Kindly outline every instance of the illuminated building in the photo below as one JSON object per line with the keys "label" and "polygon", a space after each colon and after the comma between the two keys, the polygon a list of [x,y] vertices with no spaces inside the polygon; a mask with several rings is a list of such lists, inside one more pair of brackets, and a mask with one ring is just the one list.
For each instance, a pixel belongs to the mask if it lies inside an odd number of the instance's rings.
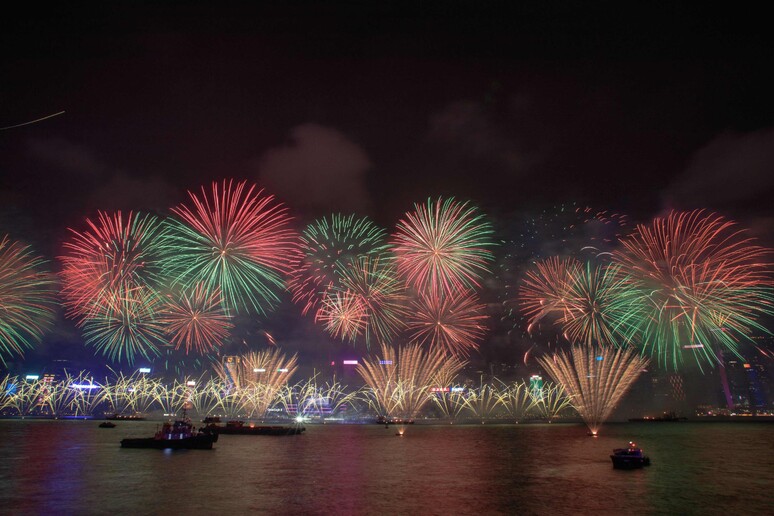
{"label": "illuminated building", "polygon": [[743,368],[746,374],[747,382],[748,397],[751,408],[755,409],[759,409],[767,407],[771,404],[771,390],[769,372],[764,363],[763,358],[756,354],[749,362],[743,364]]}
{"label": "illuminated building", "polygon": [[679,411],[685,409],[686,396],[683,377],[677,373],[662,373],[654,373],[651,378],[651,384],[655,409],[659,411]]}

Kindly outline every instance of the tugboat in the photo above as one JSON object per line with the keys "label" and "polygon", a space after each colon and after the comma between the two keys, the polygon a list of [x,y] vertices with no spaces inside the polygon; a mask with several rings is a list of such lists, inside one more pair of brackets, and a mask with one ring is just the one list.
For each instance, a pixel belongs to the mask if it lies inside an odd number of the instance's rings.
{"label": "tugboat", "polygon": [[99,428],[115,428],[116,426],[116,424],[109,421],[106,421],[99,424]]}
{"label": "tugboat", "polygon": [[641,448],[638,448],[634,442],[629,442],[629,446],[626,448],[613,449],[613,453],[610,457],[613,463],[613,467],[616,469],[636,469],[651,465],[650,464],[650,460],[648,456],[645,456]]}
{"label": "tugboat", "polygon": [[209,431],[200,429],[198,433],[194,433],[195,430],[189,419],[186,416],[184,411],[183,419],[172,422],[170,421],[164,423],[161,428],[153,437],[145,438],[126,438],[121,441],[121,448],[142,448],[165,449],[212,449],[213,443],[218,440],[218,434]]}
{"label": "tugboat", "polygon": [[209,425],[205,426],[206,430],[214,434],[247,435],[270,435],[274,436],[295,435],[301,434],[305,431],[305,427],[299,425],[291,426],[266,426],[250,424],[246,425],[244,421],[229,421],[223,426],[208,421]]}

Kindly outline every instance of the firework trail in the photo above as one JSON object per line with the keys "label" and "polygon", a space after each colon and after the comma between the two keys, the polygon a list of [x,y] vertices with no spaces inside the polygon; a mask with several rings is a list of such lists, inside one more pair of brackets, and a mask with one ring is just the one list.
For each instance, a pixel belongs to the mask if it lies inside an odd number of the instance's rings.
{"label": "firework trail", "polygon": [[37,123],[57,116],[61,115],[65,113],[65,111],[60,111],[40,118],[25,122],[3,127],[0,127],[0,131],[21,127]]}

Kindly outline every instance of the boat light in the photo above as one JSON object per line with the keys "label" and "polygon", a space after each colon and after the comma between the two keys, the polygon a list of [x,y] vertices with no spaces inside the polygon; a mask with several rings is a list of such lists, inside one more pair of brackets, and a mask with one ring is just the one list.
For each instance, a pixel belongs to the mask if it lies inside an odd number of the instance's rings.
{"label": "boat light", "polygon": [[151,368],[145,367],[141,368],[140,367],[138,371],[141,373],[143,373],[147,374],[151,372]]}
{"label": "boat light", "polygon": [[39,380],[39,375],[29,374],[25,376],[25,379],[28,380],[34,381]]}
{"label": "boat light", "polygon": [[358,360],[343,360],[343,365],[358,365]]}

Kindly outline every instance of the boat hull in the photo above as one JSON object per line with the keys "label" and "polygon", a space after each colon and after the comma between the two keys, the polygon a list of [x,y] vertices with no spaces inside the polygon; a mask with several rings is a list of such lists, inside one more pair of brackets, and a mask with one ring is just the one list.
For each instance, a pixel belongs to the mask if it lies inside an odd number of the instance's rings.
{"label": "boat hull", "polygon": [[610,455],[614,469],[638,469],[650,465],[650,459],[647,457],[622,456],[616,455]]}
{"label": "boat hull", "polygon": [[126,438],[121,441],[121,448],[138,448],[161,449],[212,449],[214,443],[217,439],[217,435],[204,434],[180,439],[157,439],[153,437],[149,438]]}

